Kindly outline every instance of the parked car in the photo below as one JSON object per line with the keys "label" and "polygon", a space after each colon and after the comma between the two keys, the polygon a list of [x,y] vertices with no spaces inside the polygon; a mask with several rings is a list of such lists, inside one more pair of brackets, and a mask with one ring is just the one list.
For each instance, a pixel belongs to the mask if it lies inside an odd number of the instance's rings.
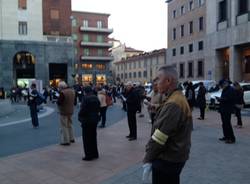
{"label": "parked car", "polygon": [[[206,101],[209,107],[209,108],[216,109],[219,105],[219,103],[217,99],[216,98],[216,97],[220,97],[222,92],[222,89],[220,89],[217,91],[208,93],[206,96]],[[244,98],[245,106],[250,106],[250,83],[239,83],[242,88],[244,92]]]}

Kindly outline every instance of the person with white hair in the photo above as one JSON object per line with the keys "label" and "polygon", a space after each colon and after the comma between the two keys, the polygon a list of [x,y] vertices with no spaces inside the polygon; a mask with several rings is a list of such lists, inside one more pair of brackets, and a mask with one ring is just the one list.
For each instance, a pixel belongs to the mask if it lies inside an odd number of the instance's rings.
{"label": "person with white hair", "polygon": [[66,146],[71,144],[69,143],[75,143],[74,136],[72,125],[72,116],[74,111],[75,99],[75,91],[67,86],[67,85],[64,81],[60,81],[58,85],[60,94],[57,103],[60,115],[60,131],[61,137],[60,144]]}

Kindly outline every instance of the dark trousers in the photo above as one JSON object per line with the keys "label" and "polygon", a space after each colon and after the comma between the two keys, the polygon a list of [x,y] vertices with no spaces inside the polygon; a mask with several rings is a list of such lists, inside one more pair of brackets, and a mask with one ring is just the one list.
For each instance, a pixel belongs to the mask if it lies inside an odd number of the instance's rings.
{"label": "dark trousers", "polygon": [[180,174],[185,164],[185,162],[178,163],[174,163],[162,160],[154,160],[152,164],[152,184],[179,184],[180,182]]}
{"label": "dark trousers", "polygon": [[154,118],[156,114],[157,113],[152,113],[150,114],[152,126],[154,123]]}
{"label": "dark trousers", "polygon": [[133,138],[137,138],[137,131],[136,116],[136,111],[127,111],[128,124],[129,128],[129,136]]}
{"label": "dark trousers", "polygon": [[37,110],[37,106],[35,105],[31,105],[30,107],[30,111],[32,123],[33,127],[38,127],[39,126],[38,119]]}
{"label": "dark trousers", "polygon": [[223,132],[225,139],[235,141],[235,138],[231,122],[231,113],[229,112],[225,112],[221,113],[222,126]]}
{"label": "dark trousers", "polygon": [[237,118],[237,125],[242,126],[241,112],[241,109],[236,107],[235,108],[235,114]]}
{"label": "dark trousers", "polygon": [[199,107],[200,111],[200,118],[204,119],[205,115],[205,107]]}
{"label": "dark trousers", "polygon": [[107,106],[103,107],[101,107],[100,112],[102,123],[103,126],[105,126],[106,122],[106,116]]}
{"label": "dark trousers", "polygon": [[83,145],[84,149],[85,157],[90,159],[94,158],[98,158],[99,156],[97,146],[97,122],[88,122],[84,124],[82,124],[82,135]]}

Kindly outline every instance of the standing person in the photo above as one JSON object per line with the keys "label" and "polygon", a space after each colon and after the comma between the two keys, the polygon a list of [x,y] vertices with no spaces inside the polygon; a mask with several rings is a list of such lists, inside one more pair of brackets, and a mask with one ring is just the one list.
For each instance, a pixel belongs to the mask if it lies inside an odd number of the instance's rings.
{"label": "standing person", "polygon": [[206,96],[205,98],[206,92],[206,88],[204,86],[203,82],[200,82],[199,84],[199,88],[196,101],[198,106],[200,110],[200,117],[196,119],[203,120],[204,120],[205,115],[206,103]]}
{"label": "standing person", "polygon": [[106,91],[104,89],[100,89],[98,92],[98,95],[97,95],[100,102],[100,109],[101,121],[101,125],[98,127],[103,128],[104,128],[106,123],[106,113],[107,109],[106,96]]}
{"label": "standing person", "polygon": [[236,95],[235,102],[235,114],[237,118],[237,123],[236,128],[242,128],[241,110],[244,106],[244,92],[242,88],[238,82],[234,82],[235,91]]}
{"label": "standing person", "polygon": [[162,102],[162,94],[159,93],[158,89],[157,78],[153,80],[153,89],[152,93],[150,97],[150,103],[148,104],[148,108],[150,115],[152,125],[154,122],[154,118],[156,114],[156,110],[160,105]]}
{"label": "standing person", "polygon": [[155,184],[180,184],[179,178],[181,171],[189,157],[189,155],[191,144],[191,134],[193,125],[192,118],[192,114],[190,108],[186,99],[182,92],[177,89],[178,80],[177,77],[178,76],[177,72],[173,66],[164,66],[159,69],[158,74],[158,87],[159,91],[162,95],[166,95],[161,106],[159,107],[155,116],[155,121],[152,130],[152,136],[146,146],[146,153],[143,161],[144,163],[143,169],[149,170],[148,168],[152,167],[152,183]]}
{"label": "standing person", "polygon": [[46,86],[45,88],[44,86],[43,91],[43,95],[45,99],[45,103],[47,103],[47,99],[49,95],[49,93]]}
{"label": "standing person", "polygon": [[189,82],[187,85],[186,92],[185,90],[185,95],[186,97],[191,110],[193,110],[193,108],[195,104],[195,93],[192,82]]}
{"label": "standing person", "polygon": [[97,159],[99,156],[97,145],[97,125],[100,119],[100,103],[96,95],[95,96],[92,89],[90,86],[86,86],[84,90],[85,94],[82,101],[80,110],[78,114],[78,120],[81,122],[82,132],[83,148],[84,146],[85,157],[81,158],[83,159],[81,160],[90,161],[94,159]]}
{"label": "standing person", "polygon": [[38,128],[39,126],[37,111],[38,111],[37,108],[36,98],[38,97],[38,92],[36,88],[36,84],[34,82],[32,85],[31,83],[30,90],[31,90],[28,94],[28,106],[30,107],[30,111],[31,117],[33,128]]}
{"label": "standing person", "polygon": [[235,93],[234,89],[230,86],[230,82],[226,80],[221,80],[219,83],[219,84],[222,89],[222,93],[220,99],[218,96],[217,99],[220,103],[219,107],[219,111],[221,115],[222,124],[223,134],[224,136],[218,140],[225,141],[225,143],[231,144],[235,143],[236,140],[234,134],[231,122],[231,114],[232,114],[234,110],[235,100]]}
{"label": "standing person", "polygon": [[64,81],[60,81],[58,85],[59,89],[59,97],[57,101],[57,103],[60,115],[60,133],[61,135],[60,144],[65,146],[70,145],[70,143],[75,143],[74,136],[72,125],[72,116],[74,111],[75,93],[73,89],[69,88],[65,82]]}
{"label": "standing person", "polygon": [[126,87],[127,91],[126,97],[127,113],[128,122],[129,130],[129,134],[130,135],[126,136],[129,140],[130,141],[136,140],[137,138],[137,126],[136,117],[136,113],[139,109],[141,104],[140,103],[140,97],[138,93],[135,90],[133,86],[132,82],[128,82]]}

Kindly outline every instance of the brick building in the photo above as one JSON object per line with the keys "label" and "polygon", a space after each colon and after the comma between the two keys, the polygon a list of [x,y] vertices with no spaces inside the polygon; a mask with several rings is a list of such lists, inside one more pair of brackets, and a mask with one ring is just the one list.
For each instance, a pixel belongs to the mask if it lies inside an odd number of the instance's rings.
{"label": "brick building", "polygon": [[110,81],[112,77],[110,67],[110,63],[113,59],[110,54],[109,50],[112,46],[112,42],[111,44],[108,37],[114,30],[108,28],[108,20],[109,14],[102,13],[84,12],[73,11],[71,16],[72,24],[72,37],[74,41],[76,58],[75,61],[75,71],[78,78],[78,82],[86,84],[91,83],[100,83],[105,84],[112,81]]}

